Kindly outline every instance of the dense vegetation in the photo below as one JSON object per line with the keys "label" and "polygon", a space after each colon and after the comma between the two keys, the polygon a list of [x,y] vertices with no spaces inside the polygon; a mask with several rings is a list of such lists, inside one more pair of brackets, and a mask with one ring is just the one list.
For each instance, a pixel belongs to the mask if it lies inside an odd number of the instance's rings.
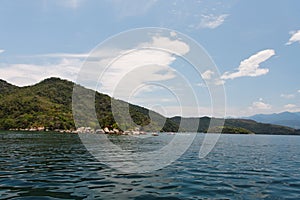
{"label": "dense vegetation", "polygon": [[[50,130],[60,129],[64,130],[71,129],[75,129],[72,111],[72,95],[74,83],[66,80],[62,80],[58,78],[49,78],[33,86],[21,87],[17,87],[1,80],[0,85],[0,129],[22,129],[36,127],[44,127]],[[126,129],[135,128],[138,124],[142,129],[145,125],[147,130],[152,129],[158,131],[176,131],[179,127],[172,121],[168,119],[163,127],[158,126],[161,119],[167,120],[164,117],[145,108],[137,106],[118,100],[111,99],[109,96],[96,92],[95,95],[95,107],[98,120],[101,127],[113,126],[115,128],[121,128]],[[130,115],[134,123],[118,125],[115,121],[111,109],[111,101],[115,102],[122,107],[129,107]],[[157,122],[154,121],[151,126],[147,126],[150,122],[149,112],[154,115]],[[85,93],[95,92],[81,87]],[[127,119],[122,119],[121,122],[130,121]],[[97,125],[92,123],[88,126],[95,126]],[[89,116],[87,112],[83,114]]]}
{"label": "dense vegetation", "polygon": [[[82,114],[89,123],[82,124],[96,128],[99,123],[102,128],[108,126],[124,130],[133,129],[138,125],[141,130],[150,131],[158,131],[175,132],[179,131],[198,132],[219,132],[222,128],[222,132],[231,133],[243,133],[247,134],[251,133],[262,134],[272,133],[273,134],[300,134],[300,131],[291,128],[275,125],[258,123],[252,120],[236,119],[226,119],[224,125],[222,119],[213,119],[214,125],[210,127],[211,118],[207,117],[197,118],[183,118],[179,117],[167,118],[159,114],[142,107],[130,104],[123,101],[114,99],[106,95],[78,86],[83,91],[82,95],[86,95],[95,94],[95,106],[97,122],[93,121],[92,116],[87,112]],[[49,78],[33,86],[19,87],[10,84],[0,79],[0,129],[22,129],[36,127],[44,127],[50,130],[60,129],[64,130],[75,129],[72,110],[72,96],[74,83],[66,80],[62,80],[58,78]],[[123,115],[123,110],[129,107],[129,112],[130,116]],[[85,106],[85,102],[80,102],[79,106]],[[112,103],[114,106],[114,116],[112,113]]]}

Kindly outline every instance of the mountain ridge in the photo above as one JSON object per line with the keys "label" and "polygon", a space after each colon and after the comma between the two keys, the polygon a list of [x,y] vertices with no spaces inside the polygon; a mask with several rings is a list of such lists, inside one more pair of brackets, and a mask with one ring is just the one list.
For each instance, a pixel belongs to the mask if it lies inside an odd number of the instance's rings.
{"label": "mountain ridge", "polygon": [[[37,127],[46,127],[50,130],[59,129],[75,129],[72,111],[72,95],[74,86],[73,82],[54,77],[40,81],[39,83],[29,86],[21,87],[13,86],[7,83],[3,84],[3,91],[10,91],[8,92],[1,92],[2,96],[0,96],[0,129],[13,129]],[[80,86],[85,92],[94,92],[95,96],[97,116],[98,120],[102,126],[112,126],[117,127],[111,111],[111,102],[112,98],[107,95],[97,92],[91,90]],[[137,124],[141,125],[145,125],[149,123],[150,119],[148,115],[144,114],[148,112],[148,109],[118,100],[114,100],[121,105],[129,106],[131,114]],[[161,130],[168,131],[176,130],[176,126],[171,120],[166,120],[166,124]],[[151,113],[158,118],[162,116],[157,113]],[[150,128],[157,129],[155,122],[154,125]],[[127,128],[133,128],[129,123]]]}
{"label": "mountain ridge", "polygon": [[284,112],[268,114],[257,114],[252,116],[246,117],[244,118],[247,119],[252,119],[258,122],[265,123],[270,123],[279,125],[286,126],[297,129],[300,129],[300,112],[290,112],[286,111]]}
{"label": "mountain ridge", "polygon": [[[33,127],[44,127],[50,130],[60,129],[64,130],[75,129],[72,111],[72,95],[75,82],[53,77],[41,81],[34,85],[22,87],[15,86],[0,79],[0,129],[8,130],[9,129],[21,129]],[[95,93],[95,106],[97,118],[102,128],[107,127],[118,128],[122,130],[133,129],[138,125],[141,130],[150,131],[175,132],[179,131],[186,132],[192,131],[203,132],[207,132],[212,118],[208,117],[200,117],[188,118],[177,116],[178,117],[167,118],[155,112],[143,107],[115,99],[107,95],[79,86],[81,88],[86,91]],[[225,125],[213,127],[212,131],[222,130],[227,133],[235,133],[248,134],[252,133],[259,134],[300,134],[299,130],[277,125],[258,123],[252,120],[246,119],[225,119]],[[116,103],[120,121],[116,122],[112,113],[111,106],[112,101]],[[130,116],[135,124],[129,123],[130,120],[123,116],[120,109],[129,106]],[[215,123],[220,125],[223,119],[213,118]],[[198,130],[194,130],[196,124]],[[161,126],[162,121],[166,122]],[[90,126],[97,126],[91,123]],[[151,113],[151,118],[148,114]]]}

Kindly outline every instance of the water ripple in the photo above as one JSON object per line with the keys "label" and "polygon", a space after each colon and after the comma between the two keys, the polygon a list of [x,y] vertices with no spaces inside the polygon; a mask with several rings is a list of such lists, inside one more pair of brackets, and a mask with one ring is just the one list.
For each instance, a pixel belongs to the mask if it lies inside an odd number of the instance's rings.
{"label": "water ripple", "polygon": [[[204,138],[199,134],[190,148],[181,158],[165,168],[151,173],[143,174],[128,174],[109,168],[92,157],[85,149],[77,135],[50,133],[27,133],[1,132],[0,137],[0,199],[129,199],[256,199],[300,199],[300,157],[299,153],[300,147],[300,137],[290,136],[254,136],[222,135],[214,150],[204,159],[198,159],[199,145]],[[148,140],[144,150],[138,143],[134,143],[135,150],[146,151],[160,147],[169,141],[163,137],[156,137],[152,144]],[[129,136],[127,137],[113,137],[115,144],[122,143],[123,148],[127,148],[125,143],[131,140]]]}

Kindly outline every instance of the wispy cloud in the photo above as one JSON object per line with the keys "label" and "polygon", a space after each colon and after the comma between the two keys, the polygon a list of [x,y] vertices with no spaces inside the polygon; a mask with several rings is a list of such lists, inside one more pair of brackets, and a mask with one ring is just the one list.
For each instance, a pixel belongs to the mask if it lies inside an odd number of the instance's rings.
{"label": "wispy cloud", "polygon": [[208,86],[204,83],[196,83],[195,85],[202,88],[207,88]]}
{"label": "wispy cloud", "polygon": [[2,53],[6,51],[2,49],[1,50],[0,48],[0,53]]}
{"label": "wispy cloud", "polygon": [[214,84],[218,86],[220,85],[224,85],[225,83],[225,81],[219,78],[218,78],[214,80]]}
{"label": "wispy cloud", "polygon": [[285,107],[283,108],[288,109],[292,109],[298,107],[294,104],[287,104],[283,106]]}
{"label": "wispy cloud", "polygon": [[298,94],[299,92],[300,94],[300,90],[298,90],[294,92],[289,94],[281,94],[280,97],[287,99],[291,99],[296,97]]}
{"label": "wispy cloud", "polygon": [[55,6],[56,7],[63,7],[69,9],[76,10],[82,6],[84,2],[88,1],[86,0],[50,0],[52,1],[47,0],[43,0],[42,3],[44,9],[47,9],[47,7]]}
{"label": "wispy cloud", "polygon": [[268,73],[269,71],[269,69],[263,68],[259,68],[261,63],[264,62],[274,55],[275,55],[275,51],[272,49],[268,49],[261,51],[240,62],[240,64],[237,72],[226,72],[220,77],[225,80],[228,79],[235,79],[235,78],[248,76],[253,77],[260,76]]}
{"label": "wispy cloud", "polygon": [[226,18],[229,16],[228,14],[216,15],[211,14],[207,15],[203,14],[202,16],[201,14],[201,20],[199,26],[198,24],[198,28],[207,28],[214,29],[218,27],[224,23]]}
{"label": "wispy cloud", "polygon": [[299,42],[300,44],[300,30],[296,31],[294,31],[290,32],[291,36],[289,40],[286,44],[287,45],[289,45],[295,42]]}
{"label": "wispy cloud", "polygon": [[65,0],[63,1],[59,1],[62,3],[67,7],[74,9],[76,9],[80,7],[80,5],[86,0]]}
{"label": "wispy cloud", "polygon": [[283,106],[284,111],[283,109],[282,112],[286,111],[293,112],[300,112],[300,110],[299,106],[298,106],[294,104],[287,104]]}
{"label": "wispy cloud", "polygon": [[295,94],[281,94],[280,97],[288,99],[291,99],[295,97]]}
{"label": "wispy cloud", "polygon": [[270,110],[272,107],[270,104],[263,102],[263,99],[259,99],[259,101],[256,101],[251,104],[253,105],[249,107],[251,111],[252,110]]}
{"label": "wispy cloud", "polygon": [[[176,55],[183,55],[189,52],[189,45],[177,39],[171,40],[170,38],[164,37],[154,36],[150,42],[138,44],[136,49],[126,50],[122,50],[123,54],[116,59],[109,66],[106,70],[104,76],[106,77],[101,79],[101,91],[110,94],[117,98],[123,99],[123,96],[127,96],[131,93],[133,89],[148,82],[158,82],[172,79],[176,77],[175,71],[170,66],[176,59]],[[164,48],[174,52],[171,53],[164,50]],[[104,62],[109,62],[111,61],[104,60]],[[113,58],[106,58],[109,60]],[[107,66],[104,63],[103,66]]]}
{"label": "wispy cloud", "polygon": [[[190,117],[209,116],[211,116],[213,112],[212,113],[212,108],[208,107],[200,106],[197,107],[193,106],[183,106],[173,105],[163,106],[164,110],[164,116],[171,117],[177,116]],[[218,114],[217,115],[213,117],[224,117],[224,116],[221,109],[220,111],[216,111],[214,112]],[[154,110],[159,112],[159,110],[154,109]]]}
{"label": "wispy cloud", "polygon": [[25,56],[28,57],[42,57],[57,58],[83,58],[83,59],[89,57],[89,54],[87,53],[53,53],[49,54],[41,54],[30,56]]}

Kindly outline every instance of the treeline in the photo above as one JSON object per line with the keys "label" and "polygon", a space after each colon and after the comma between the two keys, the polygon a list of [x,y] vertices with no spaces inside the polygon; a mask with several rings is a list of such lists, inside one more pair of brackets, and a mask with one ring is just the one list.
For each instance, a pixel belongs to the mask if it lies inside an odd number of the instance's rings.
{"label": "treeline", "polygon": [[[58,78],[49,78],[33,86],[21,87],[14,86],[4,81],[0,80],[0,129],[23,129],[35,127],[44,127],[50,130],[60,129],[65,130],[75,129],[72,110],[72,96],[74,83],[66,80],[62,80]],[[96,92],[95,95],[95,104],[97,119],[102,128],[107,127],[111,127],[120,129],[134,129],[138,124],[142,129],[146,126],[148,130],[165,131],[176,131],[178,126],[172,121],[156,113],[145,108],[127,103],[123,101],[112,99],[107,95]],[[112,101],[124,106],[129,107],[130,118],[133,119],[133,123],[126,123],[131,120],[125,118],[120,120],[122,124],[115,122],[115,115],[113,117],[111,105]],[[156,117],[154,118],[167,120],[164,127],[160,127],[158,122],[152,123],[152,126],[148,126],[151,120],[149,116],[149,112]],[[92,123],[92,118],[91,123],[86,126],[96,127],[98,124]],[[83,90],[91,92],[91,90],[83,88]],[[88,113],[82,113],[86,116],[89,116]],[[120,115],[122,118],[122,111],[120,111]]]}
{"label": "treeline", "polygon": [[[133,129],[138,126],[140,130],[149,131],[178,132],[176,131],[187,132],[215,132],[236,133],[242,133],[247,134],[251,133],[260,134],[300,134],[300,131],[287,127],[269,124],[258,123],[252,120],[238,119],[213,119],[215,127],[209,127],[212,119],[207,117],[197,118],[185,118],[179,117],[167,118],[155,112],[139,106],[130,104],[126,102],[112,98],[107,95],[84,88],[80,86],[75,85],[81,89],[84,95],[95,94],[95,108],[97,121],[95,122],[92,115],[88,112],[81,113],[84,120],[83,125],[95,128],[100,124],[101,128],[108,127],[116,128],[123,130]],[[24,87],[17,87],[0,79],[0,129],[8,130],[9,129],[23,129],[35,127],[43,127],[49,130],[61,129],[62,130],[71,130],[76,128],[74,122],[72,110],[72,96],[74,87],[74,83],[66,80],[62,80],[58,78],[48,78],[35,85]],[[79,101],[77,106],[82,107],[87,106],[83,97],[83,101]],[[129,108],[129,116],[123,113]],[[112,112],[112,103],[114,107],[114,116]]]}

